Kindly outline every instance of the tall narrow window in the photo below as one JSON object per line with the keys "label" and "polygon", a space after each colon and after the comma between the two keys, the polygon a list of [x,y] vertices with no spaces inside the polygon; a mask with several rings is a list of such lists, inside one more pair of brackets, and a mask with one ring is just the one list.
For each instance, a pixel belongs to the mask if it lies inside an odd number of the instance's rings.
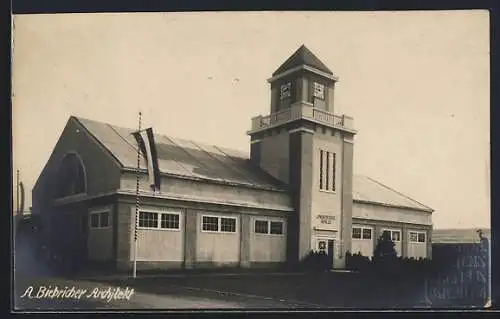
{"label": "tall narrow window", "polygon": [[326,178],[325,182],[326,186],[326,190],[330,189],[329,188],[329,173],[330,155],[329,157],[330,153],[328,152],[326,152],[326,174],[325,178]]}
{"label": "tall narrow window", "polygon": [[320,167],[319,171],[320,183],[320,189],[323,189],[323,152],[324,154],[323,150],[320,150]]}
{"label": "tall narrow window", "polygon": [[335,191],[336,189],[336,153],[332,153],[332,157],[333,162],[332,167],[332,191]]}

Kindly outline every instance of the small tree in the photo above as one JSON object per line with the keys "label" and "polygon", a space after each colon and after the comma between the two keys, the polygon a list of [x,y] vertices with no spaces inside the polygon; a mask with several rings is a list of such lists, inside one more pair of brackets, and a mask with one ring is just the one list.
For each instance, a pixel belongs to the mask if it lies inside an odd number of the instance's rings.
{"label": "small tree", "polygon": [[397,253],[395,249],[395,245],[391,238],[390,232],[385,232],[379,237],[374,253],[373,260],[376,262],[380,262],[395,261],[397,258]]}

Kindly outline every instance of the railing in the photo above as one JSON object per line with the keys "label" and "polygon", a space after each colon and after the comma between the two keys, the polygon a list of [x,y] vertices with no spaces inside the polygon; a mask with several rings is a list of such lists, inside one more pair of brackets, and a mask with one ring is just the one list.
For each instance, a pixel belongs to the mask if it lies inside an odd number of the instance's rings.
{"label": "railing", "polygon": [[310,104],[301,103],[292,106],[291,108],[287,109],[265,116],[257,116],[252,119],[252,131],[263,129],[302,118],[313,120],[320,123],[335,127],[354,131],[353,124],[353,120],[351,117],[344,115],[336,115],[320,109],[315,108]]}

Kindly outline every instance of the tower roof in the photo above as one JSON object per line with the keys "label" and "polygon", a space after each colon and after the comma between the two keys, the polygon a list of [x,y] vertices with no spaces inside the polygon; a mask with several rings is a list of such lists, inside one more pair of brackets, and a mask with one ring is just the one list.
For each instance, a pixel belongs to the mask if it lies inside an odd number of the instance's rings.
{"label": "tower roof", "polygon": [[304,45],[303,45],[285,61],[272,75],[275,76],[286,71],[298,66],[306,65],[327,73],[333,76],[333,72],[317,57]]}

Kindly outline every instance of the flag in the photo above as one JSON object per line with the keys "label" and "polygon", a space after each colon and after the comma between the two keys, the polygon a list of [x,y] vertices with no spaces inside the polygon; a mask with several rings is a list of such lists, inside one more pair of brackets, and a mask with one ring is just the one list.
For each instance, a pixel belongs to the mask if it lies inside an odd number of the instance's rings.
{"label": "flag", "polygon": [[24,212],[25,193],[24,189],[24,185],[21,181],[19,184],[20,193],[20,197],[19,202],[20,203],[19,208],[19,214],[21,214],[21,216]]}
{"label": "flag", "polygon": [[141,151],[145,158],[147,165],[149,180],[151,188],[155,191],[160,190],[160,186],[161,182],[158,161],[157,151],[152,127],[142,131],[133,133]]}

